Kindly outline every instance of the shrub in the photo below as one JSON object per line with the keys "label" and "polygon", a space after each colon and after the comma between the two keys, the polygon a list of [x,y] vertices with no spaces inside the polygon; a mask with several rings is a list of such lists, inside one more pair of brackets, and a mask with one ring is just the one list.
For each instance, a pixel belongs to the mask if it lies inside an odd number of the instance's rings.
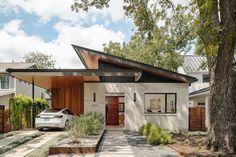
{"label": "shrub", "polygon": [[32,99],[30,97],[23,95],[17,95],[15,96],[10,98],[11,116],[11,122],[13,126],[13,129],[20,129],[25,127],[29,125],[27,120],[28,118],[28,114],[27,114],[29,109],[32,104]]}
{"label": "shrub", "polygon": [[93,113],[89,113],[77,118],[73,121],[72,127],[70,129],[70,135],[71,135],[73,139],[77,141],[79,138],[83,138],[88,136],[90,135],[94,135],[100,133],[101,129],[102,130],[104,122],[104,119],[102,115],[98,113],[94,112]]}
{"label": "shrub", "polygon": [[36,110],[34,111],[36,111],[35,116],[43,110],[49,107],[48,103],[45,99],[37,98],[34,101],[34,105],[32,98],[25,95],[17,95],[10,98],[10,108],[11,112],[10,116],[13,130],[17,130],[25,128],[30,128],[33,120],[32,113],[32,107],[34,106]]}
{"label": "shrub", "polygon": [[153,145],[159,145],[160,143],[160,137],[158,132],[156,132],[152,131],[148,136],[147,139],[147,143]]}
{"label": "shrub", "polygon": [[139,134],[142,135],[143,135],[143,133],[145,125],[142,125],[139,129]]}
{"label": "shrub", "polygon": [[151,123],[147,123],[144,128],[143,133],[143,135],[148,136],[150,132],[150,129],[152,125]]}
{"label": "shrub", "polygon": [[[158,125],[150,123],[148,123],[144,126],[144,130],[143,133],[146,137],[147,143],[151,144],[152,145],[166,144],[170,143],[172,139],[171,135],[159,127]],[[141,132],[141,127],[140,130]]]}
{"label": "shrub", "polygon": [[37,97],[34,101],[34,104],[36,108],[36,111],[40,112],[39,113],[44,110],[48,108],[49,108],[49,104],[46,99],[38,98]]}

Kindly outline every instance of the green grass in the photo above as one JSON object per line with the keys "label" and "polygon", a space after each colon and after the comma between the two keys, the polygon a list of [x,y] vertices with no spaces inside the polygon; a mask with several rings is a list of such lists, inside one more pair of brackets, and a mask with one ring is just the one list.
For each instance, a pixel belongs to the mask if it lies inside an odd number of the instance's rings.
{"label": "green grass", "polygon": [[18,139],[17,140],[13,142],[8,144],[8,145],[3,146],[0,150],[0,154],[2,154],[16,147],[29,141],[44,134],[45,133],[41,133],[40,132],[30,135],[28,135]]}
{"label": "green grass", "polygon": [[4,139],[4,138],[12,136],[16,134],[16,132],[7,132],[9,133],[0,134],[0,140]]}
{"label": "green grass", "polygon": [[43,157],[48,156],[49,151],[49,147],[56,144],[63,139],[67,137],[65,134],[62,134],[60,135],[56,137],[55,137],[47,142],[47,143],[36,149],[30,153],[25,156],[26,157]]}

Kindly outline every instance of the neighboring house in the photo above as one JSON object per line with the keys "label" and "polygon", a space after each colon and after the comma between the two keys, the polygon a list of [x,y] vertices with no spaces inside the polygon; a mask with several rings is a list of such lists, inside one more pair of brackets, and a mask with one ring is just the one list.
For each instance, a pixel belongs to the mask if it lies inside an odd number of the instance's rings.
{"label": "neighboring house", "polygon": [[58,108],[67,107],[78,115],[94,111],[104,114],[105,120],[105,126],[118,126],[130,130],[137,130],[144,124],[148,122],[154,122],[158,124],[163,128],[176,132],[187,131],[189,126],[188,115],[189,100],[188,102],[189,85],[196,81],[196,78],[142,63],[131,60],[118,57],[98,51],[78,46],[72,45],[86,69],[8,69],[11,75],[28,82],[34,80],[34,84],[45,88],[51,90],[52,104],[52,108]]}
{"label": "neighboring house", "polygon": [[[19,94],[23,94],[32,97],[32,85],[29,83],[25,81],[17,79],[9,75],[9,73],[5,70],[9,68],[20,69],[35,69],[37,68],[36,64],[32,63],[12,62],[0,62],[0,105],[4,105],[6,107],[4,108],[9,108],[9,98],[13,96]],[[35,86],[35,98],[38,97],[44,97],[45,95],[45,89]]]}
{"label": "neighboring house", "polygon": [[[184,62],[182,66],[180,68],[179,66],[178,72],[195,77],[199,80],[191,84],[191,85],[189,88],[189,107],[203,107],[206,109],[205,114],[206,112],[205,118],[202,118],[206,120],[205,123],[207,127],[208,125],[208,108],[210,91],[209,84],[209,74],[208,69],[205,65],[207,64],[207,60],[206,57],[194,55],[183,55]],[[236,54],[234,57],[234,63],[236,59]]]}
{"label": "neighboring house", "polygon": [[209,88],[209,76],[207,67],[205,66],[207,61],[206,58],[206,57],[194,55],[183,55],[183,57],[184,61],[182,66],[180,68],[179,66],[178,72],[195,77],[199,80],[195,82],[191,84],[191,85],[189,88],[189,94],[190,106],[195,107],[205,106],[208,101],[208,93],[207,95],[204,91]]}

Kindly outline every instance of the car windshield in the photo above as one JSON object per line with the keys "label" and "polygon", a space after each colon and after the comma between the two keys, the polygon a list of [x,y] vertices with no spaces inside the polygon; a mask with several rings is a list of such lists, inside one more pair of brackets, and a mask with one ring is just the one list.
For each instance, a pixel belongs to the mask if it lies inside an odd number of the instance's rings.
{"label": "car windshield", "polygon": [[63,109],[48,109],[44,112],[47,113],[55,113],[61,111]]}

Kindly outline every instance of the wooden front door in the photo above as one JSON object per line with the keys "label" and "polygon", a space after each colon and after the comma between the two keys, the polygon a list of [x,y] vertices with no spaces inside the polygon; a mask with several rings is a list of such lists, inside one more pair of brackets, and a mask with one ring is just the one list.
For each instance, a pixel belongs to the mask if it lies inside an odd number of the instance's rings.
{"label": "wooden front door", "polygon": [[119,125],[119,97],[117,96],[107,96],[106,99],[107,103],[106,104],[106,125]]}

